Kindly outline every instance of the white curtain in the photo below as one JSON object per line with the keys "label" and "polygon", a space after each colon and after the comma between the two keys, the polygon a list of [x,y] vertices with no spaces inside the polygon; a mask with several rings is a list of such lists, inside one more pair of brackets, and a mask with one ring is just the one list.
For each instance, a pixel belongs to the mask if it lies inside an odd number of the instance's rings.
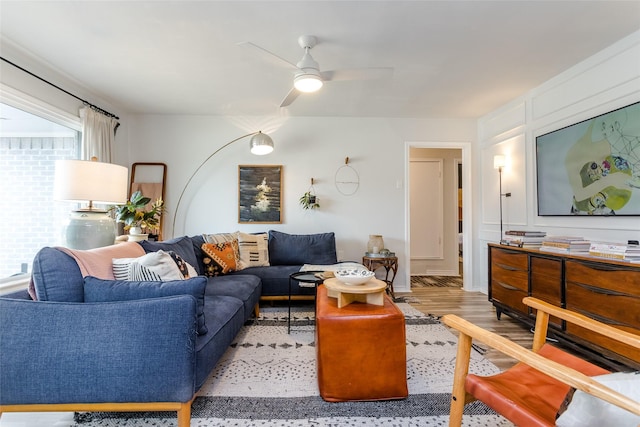
{"label": "white curtain", "polygon": [[80,109],[80,116],[82,120],[82,134],[81,159],[88,160],[95,156],[100,162],[111,163],[112,153],[115,137],[115,131],[119,124],[115,118],[107,116],[88,107],[84,107]]}

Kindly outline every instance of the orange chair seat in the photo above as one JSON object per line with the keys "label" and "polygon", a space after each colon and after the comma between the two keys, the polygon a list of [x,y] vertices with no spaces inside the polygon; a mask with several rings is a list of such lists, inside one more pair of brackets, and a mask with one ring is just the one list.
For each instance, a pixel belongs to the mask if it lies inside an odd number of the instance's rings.
{"label": "orange chair seat", "polygon": [[[556,415],[570,388],[569,386],[523,363],[518,363],[511,368],[501,373],[491,376],[483,377],[471,374],[466,377],[465,386],[466,392],[487,405],[517,425],[524,425],[533,427],[542,426],[555,426]],[[540,350],[538,354],[589,376],[607,374],[609,371],[576,357],[546,343]]]}

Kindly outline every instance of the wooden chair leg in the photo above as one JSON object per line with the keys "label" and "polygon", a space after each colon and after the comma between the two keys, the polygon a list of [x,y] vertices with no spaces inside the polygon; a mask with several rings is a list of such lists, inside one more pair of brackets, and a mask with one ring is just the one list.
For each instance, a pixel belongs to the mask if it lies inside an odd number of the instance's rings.
{"label": "wooden chair leg", "polygon": [[459,333],[455,368],[454,373],[454,378],[450,409],[449,427],[457,427],[461,426],[464,408],[467,398],[465,388],[465,380],[469,370],[470,361],[472,338],[462,333]]}
{"label": "wooden chair leg", "polygon": [[190,427],[191,411],[191,407],[193,400],[192,400],[181,405],[180,409],[177,412],[177,419],[178,427]]}
{"label": "wooden chair leg", "polygon": [[537,310],[533,341],[532,346],[532,351],[537,353],[542,347],[545,343],[548,330],[549,314],[541,310]]}

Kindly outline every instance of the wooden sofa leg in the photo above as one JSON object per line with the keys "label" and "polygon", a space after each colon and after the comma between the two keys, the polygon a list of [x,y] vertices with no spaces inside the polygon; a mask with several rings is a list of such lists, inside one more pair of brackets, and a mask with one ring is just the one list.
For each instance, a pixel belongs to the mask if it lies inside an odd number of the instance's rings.
{"label": "wooden sofa leg", "polygon": [[465,387],[465,382],[470,363],[470,359],[472,339],[471,337],[462,333],[459,333],[455,368],[454,373],[454,378],[450,409],[449,427],[457,427],[461,426],[464,408],[467,398]]}
{"label": "wooden sofa leg", "polygon": [[260,314],[259,302],[258,304],[257,302],[254,308],[254,313],[256,318],[258,318]]}
{"label": "wooden sofa leg", "polygon": [[193,400],[182,404],[180,408],[177,412],[177,417],[178,427],[190,427],[191,407]]}

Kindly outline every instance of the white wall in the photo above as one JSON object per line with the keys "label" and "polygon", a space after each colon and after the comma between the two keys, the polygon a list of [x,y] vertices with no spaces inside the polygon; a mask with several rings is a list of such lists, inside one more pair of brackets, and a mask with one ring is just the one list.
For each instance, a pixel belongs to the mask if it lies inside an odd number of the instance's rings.
{"label": "white wall", "polygon": [[[537,215],[536,188],[535,137],[627,105],[640,100],[640,32],[636,32],[607,49],[564,72],[511,103],[479,120],[479,137],[480,149],[476,151],[474,163],[479,192],[483,195],[476,205],[479,239],[474,253],[475,264],[480,270],[483,290],[487,288],[487,243],[499,241],[499,204],[498,173],[493,167],[493,154],[507,154],[511,160],[511,166],[503,173],[503,192],[512,192],[513,197],[503,199],[504,229],[533,229],[545,231],[549,234],[582,236],[586,238],[625,242],[629,239],[640,239],[640,217],[553,217]],[[640,197],[640,190],[636,189],[631,197]]]}
{"label": "white wall", "polygon": [[[273,121],[262,118],[225,118],[205,116],[170,116],[132,115],[128,128],[132,161],[166,162],[168,166],[166,203],[168,208],[165,236],[242,230],[250,232],[274,229],[289,233],[314,233],[332,231],[336,234],[338,254],[342,260],[362,260],[369,234],[383,234],[386,246],[396,253],[400,260],[400,271],[394,284],[397,291],[407,291],[408,263],[405,252],[407,226],[405,180],[405,141],[474,141],[476,130],[475,120],[439,120],[435,119],[413,120],[370,118],[287,118],[275,131]],[[283,165],[283,224],[238,224],[238,168],[240,164],[267,165]],[[210,154],[226,143],[246,133],[262,129],[270,134],[275,144],[275,151],[267,156],[254,156],[249,153],[249,137],[224,149],[203,166],[186,191],[179,209],[175,230],[171,230],[178,198],[189,177]],[[344,196],[335,188],[334,177],[337,169],[344,165],[346,156],[359,175],[361,185],[353,196]],[[305,211],[298,205],[298,198],[309,188],[311,177],[316,181],[314,185],[321,207],[314,211]],[[236,123],[245,123],[242,128]]]}

